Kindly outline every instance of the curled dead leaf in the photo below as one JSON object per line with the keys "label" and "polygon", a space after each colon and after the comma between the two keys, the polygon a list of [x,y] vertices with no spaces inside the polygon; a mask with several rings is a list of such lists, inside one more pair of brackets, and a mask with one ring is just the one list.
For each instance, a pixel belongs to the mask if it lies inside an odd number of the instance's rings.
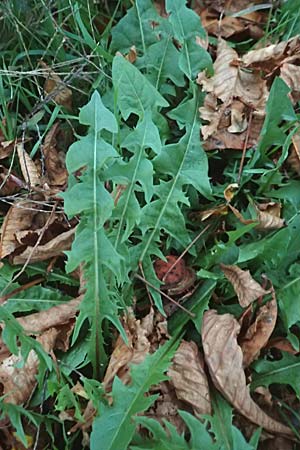
{"label": "curled dead leaf", "polygon": [[273,294],[273,299],[268,302],[264,305],[259,308],[255,321],[248,329],[245,335],[239,342],[242,349],[243,355],[243,367],[247,367],[259,356],[261,349],[265,347],[274,329],[276,323],[277,317],[277,304],[275,294]]}
{"label": "curled dead leaf", "polygon": [[286,426],[268,416],[251,398],[249,388],[246,384],[246,378],[243,369],[243,356],[242,351],[237,342],[237,336],[240,330],[240,326],[234,317],[230,314],[218,315],[215,310],[209,310],[204,313],[202,327],[202,339],[205,358],[213,382],[216,387],[225,397],[240,413],[251,421],[271,432],[279,433],[289,436],[293,436],[292,431]]}
{"label": "curled dead leaf", "polygon": [[137,54],[136,47],[133,45],[130,49],[128,53],[125,57],[129,62],[133,64],[136,60],[137,58]]}
{"label": "curled dead leaf", "polygon": [[191,405],[196,414],[211,414],[211,405],[210,396],[207,378],[204,369],[204,365],[202,357],[195,342],[189,342],[182,340],[180,345],[175,354],[170,369],[168,370],[168,374],[171,378],[171,383],[174,385],[177,398]]}
{"label": "curled dead leaf", "polygon": [[27,153],[24,148],[23,143],[18,143],[17,146],[17,152],[22,173],[23,176],[25,181],[28,185],[29,187],[32,186],[36,186],[40,184],[41,182],[41,175],[38,167],[37,166]]}
{"label": "curled dead leaf", "polygon": [[70,249],[73,241],[76,229],[72,227],[71,229],[60,234],[43,245],[39,245],[36,247],[30,245],[21,253],[17,255],[12,258],[12,264],[25,264],[29,259],[31,263],[43,261],[60,255],[65,251]]}
{"label": "curled dead leaf", "polygon": [[257,205],[257,212],[259,224],[255,227],[260,230],[275,229],[279,229],[286,226],[285,220],[280,217],[281,211],[281,204],[274,202],[270,202]]}
{"label": "curled dead leaf", "polygon": [[228,202],[228,206],[231,210],[235,216],[240,222],[246,225],[247,224],[254,223],[258,221],[251,219],[245,219],[241,213],[234,207],[229,203]]}
{"label": "curled dead leaf", "polygon": [[299,351],[295,349],[292,345],[289,340],[283,337],[275,337],[271,339],[270,339],[267,345],[266,344],[266,348],[275,348],[281,351],[287,352],[293,355],[295,355],[299,354]]}
{"label": "curled dead leaf", "polygon": [[[246,144],[246,148],[250,148],[257,144],[258,140],[264,121],[264,117],[254,112],[252,114],[251,126],[244,131],[239,133],[231,133],[228,131],[231,124],[231,112],[230,107],[225,107],[227,108],[211,112],[210,125],[202,125],[201,132],[205,140],[203,143],[203,147],[206,151],[218,149],[219,150],[228,149],[239,150],[243,150]],[[208,106],[210,93],[208,94],[205,99],[203,108],[199,107],[202,119],[206,119],[210,106]],[[250,110],[246,110],[244,113],[248,124],[249,122]]]}
{"label": "curled dead leaf", "polygon": [[245,54],[242,59],[242,62],[245,67],[252,68],[265,71],[266,73],[270,73],[274,71],[281,63],[286,62],[291,62],[291,60],[299,58],[300,54],[300,38],[297,34],[297,36],[293,37],[287,41],[283,41],[277,44],[270,45],[261,49],[253,50]]}
{"label": "curled dead leaf", "polygon": [[5,141],[0,139],[0,159],[4,159],[8,157],[13,151],[15,147],[16,143],[16,141],[14,140]]}
{"label": "curled dead leaf", "polygon": [[238,301],[242,307],[246,307],[260,297],[267,294],[269,292],[262,288],[252,277],[249,270],[241,270],[238,266],[234,265],[230,265],[220,264],[222,270],[227,279],[229,280],[233,287],[238,297]]}
{"label": "curled dead leaf", "polygon": [[[66,324],[70,324],[74,322],[73,319],[77,313],[79,304],[82,300],[82,296],[81,296],[74,299],[51,308],[47,310],[45,310],[22,317],[15,318],[16,319],[28,335],[38,335],[45,332],[50,329],[61,327]],[[6,355],[7,349],[3,342],[1,337],[0,339],[0,355]],[[59,332],[65,332],[62,327]],[[59,348],[63,349],[63,345]],[[3,328],[3,323],[0,327]]]}
{"label": "curled dead leaf", "polygon": [[228,206],[225,204],[220,204],[220,205],[214,208],[209,209],[202,211],[198,211],[192,212],[189,216],[192,220],[196,220],[201,219],[199,220],[204,221],[211,217],[226,215],[228,214]]}
{"label": "curled dead leaf", "polygon": [[240,133],[244,132],[247,128],[248,127],[248,123],[247,118],[245,112],[245,105],[241,102],[237,100],[233,100],[233,101],[231,105],[231,124],[228,128],[228,132],[231,133]]}

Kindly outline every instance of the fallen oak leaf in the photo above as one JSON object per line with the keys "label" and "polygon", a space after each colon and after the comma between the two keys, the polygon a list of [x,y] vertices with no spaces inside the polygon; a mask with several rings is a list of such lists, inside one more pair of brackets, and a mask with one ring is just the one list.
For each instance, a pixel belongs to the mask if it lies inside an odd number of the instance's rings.
{"label": "fallen oak leaf", "polygon": [[211,405],[209,389],[207,378],[204,369],[203,359],[195,342],[189,342],[182,340],[180,345],[173,358],[172,363],[168,371],[168,376],[170,376],[170,382],[174,385],[177,398],[187,403],[192,406],[193,410],[196,415],[203,414],[211,414]]}
{"label": "fallen oak leaf", "polygon": [[275,297],[275,293],[273,290],[273,298],[264,305],[259,308],[255,321],[248,329],[245,335],[239,342],[241,348],[243,353],[243,368],[247,367],[259,356],[261,349],[265,347],[275,327],[277,316],[277,302]]}
{"label": "fallen oak leaf", "polygon": [[258,298],[270,292],[269,290],[267,291],[260,286],[252,277],[249,270],[241,270],[238,266],[234,265],[226,265],[221,263],[220,266],[225,276],[229,280],[233,287],[238,297],[238,301],[242,307],[246,307],[253,302]]}
{"label": "fallen oak leaf", "polygon": [[293,433],[288,427],[268,416],[251,398],[249,388],[246,384],[246,378],[243,369],[243,356],[242,351],[237,342],[237,336],[240,330],[240,326],[235,318],[230,314],[218,315],[215,310],[208,310],[204,314],[201,333],[205,358],[214,385],[235,408],[241,414],[258,425],[273,433],[278,433],[293,437]]}

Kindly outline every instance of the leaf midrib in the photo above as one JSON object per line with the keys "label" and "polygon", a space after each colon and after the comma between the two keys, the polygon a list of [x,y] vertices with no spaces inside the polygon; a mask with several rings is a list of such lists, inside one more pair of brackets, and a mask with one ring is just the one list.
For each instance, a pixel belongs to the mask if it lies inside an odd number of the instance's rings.
{"label": "leaf midrib", "polygon": [[196,125],[197,121],[197,107],[195,107],[193,122],[190,132],[189,138],[187,143],[185,152],[183,156],[182,161],[180,165],[176,175],[173,180],[174,180],[167,197],[165,202],[156,222],[152,232],[151,233],[144,249],[139,260],[142,261],[146,255],[149,247],[156,232],[159,226],[161,219],[164,214],[177,183],[181,175],[181,172],[187,155],[189,151],[190,143],[193,135],[193,131]]}
{"label": "leaf midrib", "polygon": [[[156,384],[156,380],[148,386],[146,385],[152,377],[157,367],[166,356],[167,353],[170,352],[175,341],[173,340],[169,342],[161,356],[155,365],[151,366],[150,372],[148,372],[149,376],[145,380],[139,387],[138,392],[134,396],[131,403],[127,409],[127,413],[123,417],[121,422],[116,430],[115,434],[112,438],[110,447],[105,450],[113,450],[114,448],[113,446],[117,438],[119,433],[127,419],[132,416],[131,412],[135,404],[138,400],[139,396],[143,394],[148,391],[152,384]],[[134,433],[135,426],[133,430]]]}

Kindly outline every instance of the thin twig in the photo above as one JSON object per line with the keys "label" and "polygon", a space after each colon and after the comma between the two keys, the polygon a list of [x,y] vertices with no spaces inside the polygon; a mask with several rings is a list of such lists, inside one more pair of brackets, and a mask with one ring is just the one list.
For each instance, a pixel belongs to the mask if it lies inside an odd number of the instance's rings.
{"label": "thin twig", "polygon": [[[151,306],[153,306],[153,302],[151,294],[149,290],[149,287],[147,283],[146,286],[147,293]],[[142,274],[143,279],[145,280],[145,276],[143,268],[142,263],[140,260],[138,264],[139,266],[139,268]]]}
{"label": "thin twig", "polygon": [[139,274],[135,273],[134,277],[142,281],[147,285],[153,289],[158,292],[164,297],[171,302],[188,314],[190,317],[194,318],[196,314],[192,313],[178,302],[173,299],[151,283],[141,276]]}
{"label": "thin twig", "polygon": [[44,281],[44,277],[40,277],[17,288],[5,295],[0,297],[0,304],[4,303],[5,302],[10,298],[15,295],[29,288],[38,284],[43,281]]}

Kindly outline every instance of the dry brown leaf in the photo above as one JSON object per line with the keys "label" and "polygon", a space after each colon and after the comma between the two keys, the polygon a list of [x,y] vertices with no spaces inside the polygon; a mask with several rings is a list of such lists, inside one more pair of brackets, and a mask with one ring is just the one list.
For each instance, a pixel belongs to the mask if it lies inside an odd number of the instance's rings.
{"label": "dry brown leaf", "polygon": [[201,21],[208,34],[224,38],[229,38],[234,36],[235,39],[246,39],[249,37],[253,39],[260,39],[263,35],[263,31],[259,23],[263,22],[264,16],[261,10],[245,16],[233,17],[229,13],[240,11],[249,7],[252,4],[248,2],[246,6],[237,8],[235,7],[242,2],[230,2],[227,2],[227,4],[222,11],[215,10],[215,4],[210,2],[210,6],[200,12]]}
{"label": "dry brown leaf", "polygon": [[257,222],[256,220],[250,219],[245,219],[241,213],[234,207],[229,203],[228,202],[228,206],[236,217],[237,217],[240,222],[244,224],[248,224]]}
{"label": "dry brown leaf", "polygon": [[16,143],[16,141],[15,140],[3,141],[2,142],[0,138],[0,159],[4,159],[8,157],[13,151],[15,147]]}
{"label": "dry brown leaf", "polygon": [[287,159],[287,162],[295,172],[299,175],[300,175],[300,133],[296,132],[292,137],[292,145],[290,151],[290,153]]}
{"label": "dry brown leaf", "polygon": [[4,166],[0,165],[0,195],[3,196],[8,196],[12,195],[17,192],[22,188],[25,187],[23,181]]}
{"label": "dry brown leaf", "polygon": [[66,302],[62,303],[47,310],[45,310],[22,317],[15,318],[24,329],[27,334],[36,334],[41,333],[45,331],[50,328],[61,326],[63,324],[68,323],[70,319],[74,318],[78,310],[78,306],[79,306],[82,300],[82,296],[81,296]]}
{"label": "dry brown leaf", "polygon": [[[251,126],[248,134],[248,129],[240,133],[231,133],[227,130],[231,125],[231,116],[230,107],[226,107],[224,111],[220,111],[223,115],[219,117],[219,112],[216,113],[216,120],[209,125],[202,125],[201,131],[204,139],[203,146],[204,150],[208,151],[217,149],[220,150],[226,149],[243,150],[246,144],[247,149],[257,144],[260,133],[265,119],[260,115],[253,113],[252,116]],[[207,105],[207,98],[212,94],[207,94],[204,104],[204,109]],[[202,110],[201,116],[204,120],[204,115],[202,116],[203,112]]]}
{"label": "dry brown leaf", "polygon": [[242,349],[243,355],[243,367],[247,367],[259,356],[261,349],[265,347],[274,329],[276,323],[277,317],[277,304],[275,296],[273,296],[274,298],[270,301],[264,305],[259,308],[257,316],[255,321],[248,329],[246,333],[243,337],[239,343]]}
{"label": "dry brown leaf", "polygon": [[287,41],[283,41],[277,44],[270,45],[266,47],[257,50],[253,50],[247,53],[243,56],[242,61],[245,67],[258,69],[270,73],[274,71],[278,66],[285,62],[287,63],[300,57],[300,36],[296,36]]}
{"label": "dry brown leaf", "polygon": [[195,342],[189,342],[182,340],[180,345],[175,354],[171,366],[168,371],[168,374],[171,378],[171,383],[174,385],[177,398],[191,405],[195,414],[211,414],[211,403],[208,382],[204,369],[204,365],[202,357]]}
{"label": "dry brown leaf", "polygon": [[[155,316],[153,309],[151,308],[150,313],[140,320],[136,320],[131,310],[126,317],[123,325],[128,339],[128,344],[126,344],[120,336],[118,337],[107,368],[103,382],[107,390],[110,389],[114,378],[117,374],[124,384],[131,382],[130,381],[129,370],[129,363],[137,364],[143,361],[147,354],[154,352],[153,343],[153,339],[155,339],[155,334],[161,342],[161,335],[165,334],[167,336],[166,324],[164,319],[159,314]],[[160,342],[156,342],[154,344],[156,348]],[[161,329],[165,327],[165,331]]]}
{"label": "dry brown leaf", "polygon": [[67,182],[68,174],[66,169],[63,155],[57,151],[56,146],[57,144],[56,137],[59,131],[59,123],[54,124],[46,136],[42,147],[42,151],[44,156],[44,161],[46,170],[46,174],[49,181],[49,186],[63,186]]}
{"label": "dry brown leaf", "polygon": [[37,204],[30,201],[23,201],[23,200],[14,204],[9,210],[5,217],[1,230],[1,239],[0,258],[10,255],[19,245],[16,239],[15,235],[16,231],[28,230],[30,227],[35,213],[38,208]]}
{"label": "dry brown leaf", "polygon": [[41,182],[41,175],[39,169],[27,153],[24,148],[23,143],[18,143],[17,146],[17,151],[22,174],[26,183],[27,183],[29,187],[32,186],[36,186],[40,184]]}
{"label": "dry brown leaf", "polygon": [[199,74],[197,82],[202,85],[205,91],[213,93],[215,97],[221,100],[226,104],[237,98],[242,100],[244,104],[264,114],[264,109],[268,94],[266,82],[257,74],[242,70],[239,66],[238,59],[238,55],[235,50],[228,46],[227,42],[220,38],[217,50],[217,57],[214,63],[214,74],[210,79],[203,73]]}
{"label": "dry brown leaf", "polygon": [[291,354],[295,355],[299,354],[299,351],[295,350],[289,340],[283,337],[276,337],[271,339],[270,339],[267,345],[266,344],[266,348],[275,348],[281,351],[287,352]]}
{"label": "dry brown leaf", "polygon": [[281,204],[274,202],[270,202],[257,205],[257,211],[259,224],[255,227],[260,230],[275,229],[279,229],[286,226],[285,220],[280,217],[281,211]]}
{"label": "dry brown leaf", "polygon": [[240,326],[234,317],[230,314],[218,315],[215,310],[209,310],[204,313],[202,327],[202,339],[205,358],[213,382],[216,387],[234,407],[241,414],[251,421],[271,432],[279,433],[293,437],[292,431],[286,426],[268,416],[251,398],[249,388],[246,384],[246,378],[242,367],[243,361],[243,356],[242,351],[237,342],[237,336],[240,330]]}
{"label": "dry brown leaf", "polygon": [[222,270],[227,279],[229,280],[233,287],[238,297],[238,301],[242,307],[246,307],[260,297],[267,294],[269,292],[262,288],[252,277],[249,270],[241,270],[238,266],[234,265],[230,265],[220,264]]}
{"label": "dry brown leaf", "polygon": [[131,63],[133,64],[136,60],[137,58],[137,54],[136,47],[133,45],[130,49],[128,53],[125,55],[125,59],[126,59]]}
{"label": "dry brown leaf", "polygon": [[[20,368],[15,366],[23,359],[18,356],[12,355],[5,359],[0,364],[0,384],[2,387],[1,395],[5,395],[3,401],[8,403],[21,404],[29,399],[37,383],[36,376],[39,365],[39,359],[35,351],[31,350],[29,353],[28,358],[24,366]],[[37,338],[37,340],[42,346],[47,353],[57,348],[66,351],[68,348],[69,337],[74,327],[74,322],[70,322],[68,325],[68,330],[66,333],[66,328],[63,329],[64,336],[60,336],[62,330],[60,327],[54,328],[50,328]]]}
{"label": "dry brown leaf", "polygon": [[[28,335],[38,335],[52,328],[56,328],[60,327],[61,338],[65,332],[64,325],[70,325],[77,313],[79,305],[82,300],[82,296],[79,297],[46,310],[20,317],[16,318],[16,319]],[[7,354],[7,348],[4,344],[0,336],[0,354],[2,360]],[[63,350],[63,343],[61,340],[60,347]],[[3,324],[0,324],[0,329],[3,329]]]}
{"label": "dry brown leaf", "polygon": [[51,95],[54,101],[58,104],[64,106],[67,110],[72,110],[72,92],[61,79],[47,64],[40,60],[40,65],[46,70],[47,74],[47,78],[44,85],[44,89],[47,94]]}
{"label": "dry brown leaf", "polygon": [[280,76],[289,87],[290,87],[291,91],[288,95],[294,104],[298,102],[300,99],[300,67],[293,64],[285,63],[281,65],[280,72]]}
{"label": "dry brown leaf", "polygon": [[248,125],[248,122],[245,113],[245,105],[241,102],[237,100],[233,100],[232,104],[231,105],[231,124],[228,128],[228,132],[233,133],[239,133],[239,134],[243,132],[247,129]]}
{"label": "dry brown leaf", "polygon": [[[18,369],[15,365],[23,359],[15,355],[12,355],[4,360],[0,364],[0,382],[2,386],[2,390],[1,395],[5,395],[3,402],[18,404],[22,404],[30,397],[36,385],[36,376],[39,364],[39,359],[35,351],[31,350],[24,367]],[[58,331],[53,328],[47,331],[38,339],[43,346],[46,352],[52,351]]]}
{"label": "dry brown leaf", "polygon": [[[128,345],[124,342],[120,335],[118,336],[104,377],[103,384],[106,390],[110,391],[114,379],[116,375],[121,379],[124,384],[130,383],[129,364],[138,364],[143,361],[147,354],[152,352],[168,337],[167,330],[167,325],[165,320],[159,313],[155,314],[153,309],[151,308],[149,313],[143,318],[139,320],[136,319],[131,309],[128,310],[127,314],[124,318],[123,326],[127,335]],[[83,431],[87,430],[91,425],[96,412],[92,402],[89,401],[83,415],[85,419],[85,423],[78,423],[73,426],[70,431],[72,433],[79,429]]]}
{"label": "dry brown leaf", "polygon": [[[220,108],[218,105],[217,99],[212,93],[208,93],[205,98],[204,105],[199,108],[200,118],[209,123],[205,125],[202,125],[201,130],[202,135],[204,140],[206,140],[212,135],[220,128],[220,124],[225,111],[224,108]],[[229,128],[228,127],[228,119],[226,122],[225,129]]]}
{"label": "dry brown leaf", "polygon": [[71,229],[58,235],[43,245],[38,245],[35,249],[34,246],[29,246],[21,253],[17,255],[12,258],[12,264],[24,264],[29,258],[31,263],[43,261],[60,255],[65,251],[70,249],[73,241],[76,229],[72,227]]}
{"label": "dry brown leaf", "polygon": [[196,220],[199,219],[202,221],[204,221],[211,217],[226,215],[228,214],[228,205],[226,204],[220,204],[220,205],[214,208],[209,209],[202,211],[196,211],[192,212],[189,216],[192,220]]}

